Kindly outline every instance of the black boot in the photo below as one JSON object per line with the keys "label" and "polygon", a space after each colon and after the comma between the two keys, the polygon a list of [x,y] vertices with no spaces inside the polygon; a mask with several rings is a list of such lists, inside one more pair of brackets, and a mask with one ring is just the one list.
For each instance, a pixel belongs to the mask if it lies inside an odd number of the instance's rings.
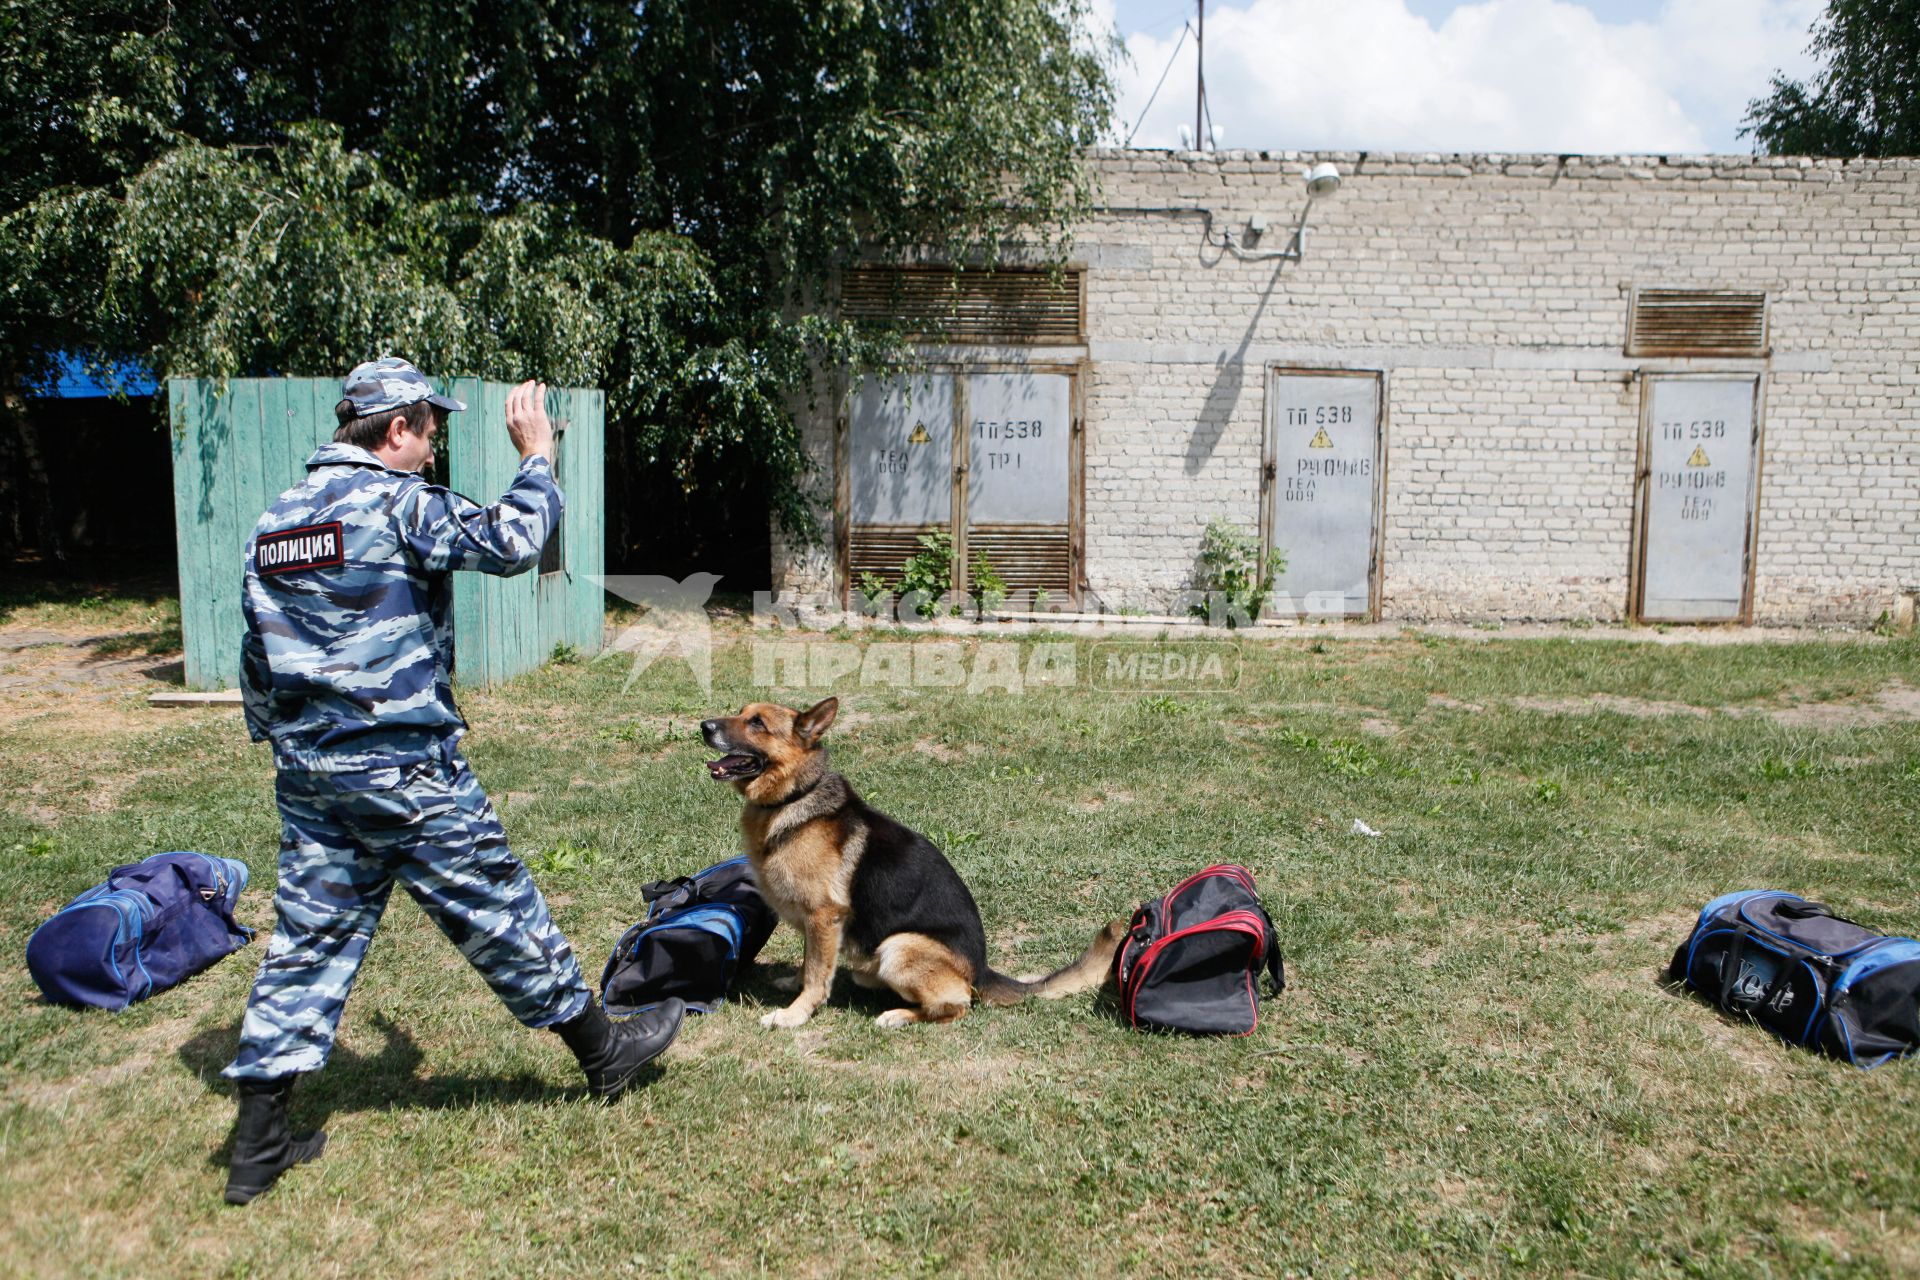
{"label": "black boot", "polygon": [[608,1019],[597,1002],[590,1000],[586,1011],[570,1021],[553,1027],[578,1059],[593,1096],[609,1103],[623,1094],[641,1067],[662,1053],[675,1038],[684,1018],[685,1006],[679,998],[670,998],[658,1006],[615,1024]]}
{"label": "black boot", "polygon": [[287,1118],[287,1104],[293,1085],[293,1076],[273,1081],[241,1081],[238,1086],[239,1110],[225,1199],[228,1204],[245,1205],[267,1189],[287,1168],[319,1157],[327,1139],[323,1131],[292,1137]]}

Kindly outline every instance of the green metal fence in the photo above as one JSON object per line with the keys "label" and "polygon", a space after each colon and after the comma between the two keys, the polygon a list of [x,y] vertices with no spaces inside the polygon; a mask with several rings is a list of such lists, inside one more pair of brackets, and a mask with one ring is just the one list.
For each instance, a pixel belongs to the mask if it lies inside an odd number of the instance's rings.
{"label": "green metal fence", "polygon": [[[304,476],[304,460],[334,432],[338,379],[231,379],[220,389],[205,379],[171,379],[168,384],[186,682],[193,690],[235,687],[239,660],[242,566],[246,542],[265,507]],[[563,643],[588,656],[600,649],[603,619],[604,525],[604,395],[592,389],[551,390],[547,408],[559,431],[556,474],[567,501],[557,540],[538,569],[508,580],[468,572],[455,575],[456,676],[463,684],[486,684],[533,669]],[[436,380],[436,389],[467,402],[469,410],[453,416],[438,464],[448,486],[486,504],[504,492],[520,462],[504,428],[504,403],[511,385],[470,379]]]}

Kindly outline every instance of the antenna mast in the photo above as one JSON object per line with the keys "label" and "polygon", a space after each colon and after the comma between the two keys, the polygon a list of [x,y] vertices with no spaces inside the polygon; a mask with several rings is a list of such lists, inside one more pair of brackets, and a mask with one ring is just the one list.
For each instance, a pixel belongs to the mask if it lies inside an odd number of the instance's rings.
{"label": "antenna mast", "polygon": [[1204,81],[1204,16],[1205,0],[1197,0],[1196,52],[1197,56],[1196,97],[1194,136],[1195,150],[1206,150],[1206,136],[1202,131],[1202,120],[1205,94]]}

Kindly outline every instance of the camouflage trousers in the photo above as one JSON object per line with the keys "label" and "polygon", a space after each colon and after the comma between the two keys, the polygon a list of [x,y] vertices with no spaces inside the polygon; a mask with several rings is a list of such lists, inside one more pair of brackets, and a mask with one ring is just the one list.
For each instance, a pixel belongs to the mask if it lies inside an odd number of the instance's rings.
{"label": "camouflage trousers", "polygon": [[592,996],[570,949],[527,870],[511,852],[497,815],[463,758],[449,748],[439,760],[343,773],[280,772],[276,789],[283,830],[276,899],[277,924],[247,1006],[237,1058],[222,1073],[232,1079],[266,1080],[318,1069],[326,1061],[358,969],[397,880],[480,973],[517,1019],[534,1028],[568,1020],[582,1012]]}

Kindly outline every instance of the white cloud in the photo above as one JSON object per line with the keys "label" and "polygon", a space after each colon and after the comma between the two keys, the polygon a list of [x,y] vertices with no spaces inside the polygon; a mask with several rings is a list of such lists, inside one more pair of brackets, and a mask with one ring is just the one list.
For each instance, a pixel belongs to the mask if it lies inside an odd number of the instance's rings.
{"label": "white cloud", "polygon": [[[1775,67],[1803,77],[1811,68],[1804,51],[1823,0],[1670,0],[1652,21],[1607,22],[1583,5],[1561,0],[1491,0],[1455,8],[1437,27],[1408,10],[1405,0],[1254,0],[1242,5],[1209,5],[1206,17],[1206,74],[1211,117],[1227,147],[1447,151],[1640,152],[1747,151],[1735,133],[1748,101],[1763,94]],[[1189,36],[1150,111],[1146,104],[1182,33],[1176,25],[1164,34],[1138,34],[1126,39],[1132,62],[1119,70],[1118,132],[1122,136],[1140,120],[1135,146],[1175,146],[1179,125],[1193,123],[1194,45]],[[1096,0],[1095,20],[1112,21],[1111,0]]]}

